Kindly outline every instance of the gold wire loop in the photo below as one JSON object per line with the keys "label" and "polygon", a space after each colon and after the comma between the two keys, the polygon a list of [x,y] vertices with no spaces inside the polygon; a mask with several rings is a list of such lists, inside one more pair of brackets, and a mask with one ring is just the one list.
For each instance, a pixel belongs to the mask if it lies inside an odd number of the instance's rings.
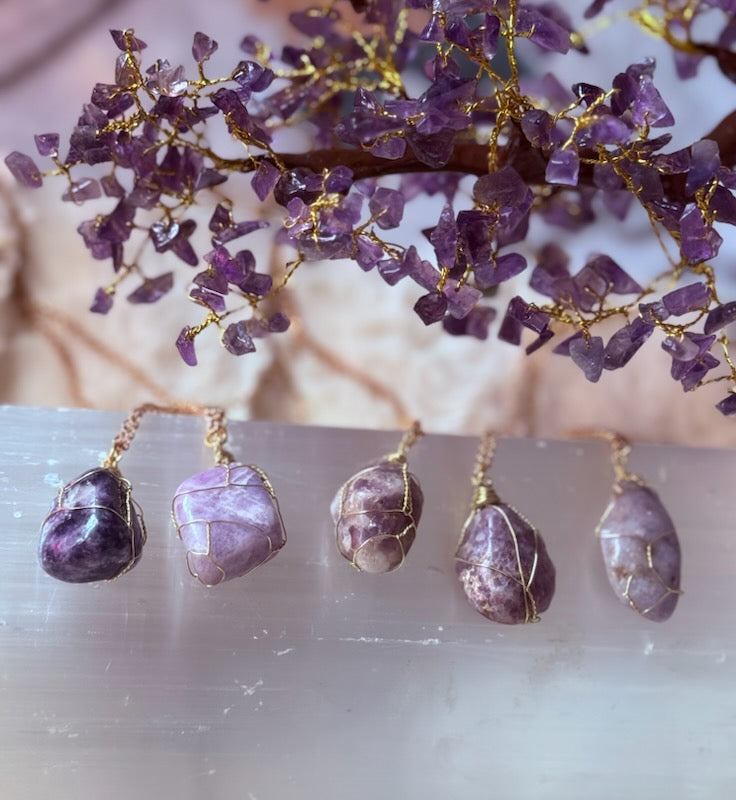
{"label": "gold wire loop", "polygon": [[419,421],[414,421],[409,429],[404,433],[396,451],[387,455],[386,460],[398,463],[405,463],[408,450],[425,434],[422,429]]}
{"label": "gold wire loop", "polygon": [[486,430],[481,436],[480,444],[476,457],[472,480],[473,489],[472,506],[474,510],[490,505],[499,503],[500,499],[490,478],[489,473],[495,453],[497,441],[495,434],[490,430]]}

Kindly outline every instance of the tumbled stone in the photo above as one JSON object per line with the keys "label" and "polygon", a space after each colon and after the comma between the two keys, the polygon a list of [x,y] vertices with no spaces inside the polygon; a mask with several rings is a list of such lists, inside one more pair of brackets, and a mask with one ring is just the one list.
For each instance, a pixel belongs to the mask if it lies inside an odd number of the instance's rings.
{"label": "tumbled stone", "polygon": [[488,504],[474,510],[466,521],[455,556],[456,572],[471,606],[482,615],[493,621],[508,624],[517,624],[537,621],[539,613],[546,611],[550,604],[555,590],[555,569],[539,532],[512,507],[502,502]]}
{"label": "tumbled stone", "polygon": [[336,526],[337,550],[359,570],[372,573],[390,572],[400,566],[414,541],[423,506],[423,495],[418,482],[403,461],[387,459],[365,468],[349,479],[338,492],[331,505],[332,516]]}
{"label": "tumbled stone", "polygon": [[605,568],[610,583],[620,600],[648,619],[663,622],[673,614],[680,592],[681,553],[677,534],[671,519],[656,493],[648,486],[635,481],[623,481],[617,488],[599,524],[596,532],[600,540]]}
{"label": "tumbled stone", "polygon": [[214,467],[190,477],[179,486],[173,499],[172,514],[179,536],[187,548],[186,561],[191,574],[205,585],[212,586],[243,575],[274,557],[286,542],[286,535],[275,494],[266,475],[259,468],[236,463],[231,463]]}
{"label": "tumbled stone", "polygon": [[95,468],[86,472],[62,488],[53,507],[42,524],[39,551],[39,559],[42,567],[51,576],[63,581],[77,583],[111,580],[131,569],[139,560],[146,537],[142,516],[132,501],[130,484],[116,471],[105,468]]}

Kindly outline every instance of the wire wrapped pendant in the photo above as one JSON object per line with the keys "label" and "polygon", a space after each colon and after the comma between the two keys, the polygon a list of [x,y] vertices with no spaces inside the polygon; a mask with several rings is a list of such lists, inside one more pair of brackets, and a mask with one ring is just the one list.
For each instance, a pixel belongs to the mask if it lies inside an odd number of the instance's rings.
{"label": "wire wrapped pendant", "polygon": [[367,466],[349,479],[338,491],[331,505],[331,513],[335,525],[337,549],[357,570],[373,573],[385,573],[400,567],[414,541],[423,506],[423,496],[419,483],[407,468],[406,451],[423,433],[416,422],[403,438],[396,453],[390,454],[377,463]]}
{"label": "wire wrapped pendant", "polygon": [[212,586],[243,575],[274,557],[285,544],[287,538],[274,491],[265,473],[256,466],[229,462],[199,473],[185,480],[177,489],[172,503],[172,516],[179,536],[187,548],[186,561],[190,573],[205,585]]}
{"label": "wire wrapped pendant", "polygon": [[630,447],[623,437],[613,434],[611,438],[615,475],[612,497],[596,529],[608,579],[618,598],[642,616],[653,621],[666,621],[674,612],[680,593],[681,553],[678,537],[673,523],[657,494],[638,476],[627,471],[625,465]]}
{"label": "wire wrapped pendant", "polygon": [[55,578],[67,582],[82,583],[114,579],[130,570],[140,559],[146,538],[146,531],[140,511],[132,499],[130,483],[115,469],[103,467],[92,468],[64,486],[59,492],[56,502],[42,524],[39,548],[39,560],[44,571]]}
{"label": "wire wrapped pendant", "polygon": [[540,613],[546,611],[550,604],[555,590],[555,568],[547,552],[544,541],[536,528],[513,507],[501,501],[487,475],[495,447],[495,438],[487,432],[482,439],[474,475],[475,490],[470,513],[463,526],[455,556],[455,570],[470,605],[481,614],[492,621],[508,624],[538,622]]}

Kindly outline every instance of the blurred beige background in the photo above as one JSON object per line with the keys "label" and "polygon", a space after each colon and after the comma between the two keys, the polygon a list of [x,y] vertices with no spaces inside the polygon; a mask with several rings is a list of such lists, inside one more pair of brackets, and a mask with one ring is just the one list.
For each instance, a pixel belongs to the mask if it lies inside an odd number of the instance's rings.
{"label": "blurred beige background", "polygon": [[[736,427],[712,407],[725,393],[725,383],[687,395],[669,377],[669,360],[653,337],[624,371],[604,374],[599,384],[590,385],[572,363],[543,349],[530,358],[496,339],[497,322],[486,342],[446,336],[438,327],[426,329],[410,309],[423,290],[407,281],[391,289],[378,276],[346,263],[307,264],[298,271],[284,299],[296,322],[288,333],[260,343],[258,353],[235,359],[220,347],[214,330],[196,340],[200,365],[192,369],[182,363],[172,344],[182,326],[201,320],[200,310],[185,299],[190,268],[178,265],[175,289],[155,306],[133,306],[120,299],[107,318],[86,312],[96,287],[110,281],[109,263],[92,261],[74,229],[96,211],[92,205],[80,208],[58,201],[64,186],[54,180],[35,193],[19,190],[4,169],[0,171],[0,402],[17,404],[80,406],[123,410],[142,400],[187,400],[225,404],[234,416],[326,425],[388,428],[418,416],[429,432],[476,433],[489,425],[508,433],[560,437],[578,426],[612,426],[635,439],[722,446],[736,443]],[[107,29],[131,27],[148,43],[148,61],[161,57],[190,66],[191,34],[200,29],[220,42],[211,70],[229,71],[239,58],[238,42],[249,31],[275,43],[285,36],[284,12],[290,4],[252,0],[213,0],[158,3],[127,1],[0,0],[0,150],[33,152],[32,134],[55,129],[67,137],[94,81],[110,79],[116,52]],[[564,85],[579,80],[606,84],[614,73],[649,54],[658,55],[657,82],[681,125],[672,148],[692,142],[732,109],[722,103],[734,92],[711,65],[703,65],[701,82],[677,83],[669,56],[658,43],[624,21],[626,52],[621,54],[621,35],[596,34],[589,43],[596,56],[547,59],[531,68],[556,71]],[[583,237],[534,228],[530,245],[553,238],[573,251],[575,269],[592,250],[608,252],[639,277],[662,270],[661,254],[647,226],[635,222],[624,229],[603,223]],[[505,286],[497,307],[524,288],[522,283]],[[261,262],[284,257],[264,244],[257,254]],[[247,199],[228,187],[246,219]],[[564,5],[571,14],[588,4],[577,1]],[[416,214],[406,222],[420,227],[420,215]],[[723,253],[733,252],[733,242],[727,239]]]}

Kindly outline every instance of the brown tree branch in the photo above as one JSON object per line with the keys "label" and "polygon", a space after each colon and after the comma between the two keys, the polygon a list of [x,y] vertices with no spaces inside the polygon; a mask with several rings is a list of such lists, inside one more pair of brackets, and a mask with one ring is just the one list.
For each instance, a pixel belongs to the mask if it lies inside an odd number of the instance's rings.
{"label": "brown tree branch", "polygon": [[[489,149],[487,144],[459,140],[449,160],[442,168],[432,168],[417,159],[409,148],[401,158],[391,160],[375,156],[365,150],[342,148],[313,150],[302,153],[280,153],[275,156],[287,169],[307,168],[317,173],[340,166],[348,167],[353,173],[355,180],[413,173],[425,173],[438,171],[480,176],[489,173]],[[498,148],[498,165],[511,165],[526,183],[533,185],[545,184],[546,158],[542,152],[532,146],[517,127],[512,126],[507,144]],[[733,111],[701,138],[713,140],[718,144],[722,165],[728,167],[736,166],[736,111]],[[667,200],[686,202],[685,175],[662,176]],[[260,161],[271,157],[264,156],[256,158],[220,161],[218,165],[233,171],[249,172],[254,170]],[[594,186],[592,164],[581,164],[578,186]]]}

